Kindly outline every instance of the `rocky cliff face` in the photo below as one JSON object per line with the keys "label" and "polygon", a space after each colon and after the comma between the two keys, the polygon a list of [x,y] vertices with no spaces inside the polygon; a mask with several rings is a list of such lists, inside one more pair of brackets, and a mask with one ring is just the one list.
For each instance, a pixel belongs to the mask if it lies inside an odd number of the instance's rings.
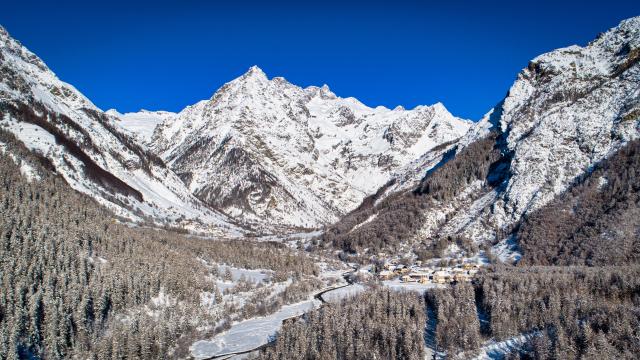
{"label": "rocky cliff face", "polygon": [[372,194],[400,171],[438,145],[455,141],[466,133],[472,123],[454,117],[440,104],[408,110],[399,107],[393,110],[382,107],[370,108],[353,98],[341,98],[332,93],[327,86],[300,88],[279,77],[269,79],[258,67],[252,67],[247,73],[219,89],[212,98],[189,107],[159,126],[154,134],[151,147],[183,180],[196,197],[233,217],[258,225],[266,223],[291,227],[314,228],[335,221],[342,215],[358,206],[365,196]]}
{"label": "rocky cliff face", "polygon": [[535,58],[519,75],[504,102],[500,126],[502,131],[507,134],[507,149],[513,152],[511,171],[512,175],[503,196],[506,213],[512,219],[516,219],[523,214],[537,208],[567,188],[576,177],[593,168],[594,164],[621,147],[621,145],[638,136],[638,120],[640,109],[640,18],[634,18],[623,22],[584,47],[572,46],[554,51]]}
{"label": "rocky cliff face", "polygon": [[566,189],[580,176],[592,170],[597,163],[615,152],[625,144],[639,135],[640,97],[640,18],[636,17],[622,22],[619,26],[608,31],[584,47],[574,46],[556,50],[533,59],[519,75],[504,101],[498,126],[505,137],[505,150],[512,156],[508,179],[489,218],[490,222],[499,226],[508,226],[518,221],[522,216],[540,208]]}
{"label": "rocky cliff face", "polygon": [[25,48],[3,29],[0,33],[0,100],[2,108],[2,128],[14,135],[29,148],[47,158],[72,187],[90,195],[119,215],[137,221],[143,220],[225,233],[240,233],[235,220],[254,230],[267,232],[288,231],[294,228],[316,228],[335,221],[396,175],[413,171],[418,175],[421,156],[443,143],[451,144],[466,132],[472,123],[454,117],[440,104],[409,109],[368,108],[354,98],[339,98],[325,86],[300,88],[281,78],[270,79],[257,67],[219,89],[212,98],[189,107],[178,113],[142,111],[138,113],[121,114],[114,110],[103,112],[72,86],[59,80],[38,57]]}

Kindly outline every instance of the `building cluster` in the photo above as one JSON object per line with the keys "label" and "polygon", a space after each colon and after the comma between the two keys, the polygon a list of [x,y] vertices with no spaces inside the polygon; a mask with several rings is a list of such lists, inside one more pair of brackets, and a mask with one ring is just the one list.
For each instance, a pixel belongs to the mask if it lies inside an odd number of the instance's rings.
{"label": "building cluster", "polygon": [[480,265],[475,263],[466,263],[448,267],[422,267],[418,265],[410,266],[401,264],[385,263],[383,270],[379,272],[378,276],[380,280],[390,280],[398,278],[404,282],[415,282],[423,284],[447,284],[472,281],[480,269]]}

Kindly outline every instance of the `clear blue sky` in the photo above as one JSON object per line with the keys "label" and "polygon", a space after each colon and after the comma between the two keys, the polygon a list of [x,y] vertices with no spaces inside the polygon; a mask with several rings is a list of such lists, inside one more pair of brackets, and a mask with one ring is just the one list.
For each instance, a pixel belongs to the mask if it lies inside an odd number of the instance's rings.
{"label": "clear blue sky", "polygon": [[257,64],[271,77],[280,75],[301,86],[328,84],[337,95],[356,97],[369,106],[408,107],[440,101],[455,115],[477,119],[504,96],[519,70],[538,54],[563,46],[586,43],[624,18],[640,15],[640,1],[561,2],[544,0],[530,1],[393,1],[383,2],[374,0],[359,2],[333,1],[229,1],[217,3],[210,1],[104,1],[92,2],[8,0],[1,5],[0,22],[15,37],[42,58],[59,77],[75,86],[103,109],[116,108],[121,111],[135,111],[141,109],[180,111],[185,106],[210,97],[218,87],[243,73],[252,65]]}

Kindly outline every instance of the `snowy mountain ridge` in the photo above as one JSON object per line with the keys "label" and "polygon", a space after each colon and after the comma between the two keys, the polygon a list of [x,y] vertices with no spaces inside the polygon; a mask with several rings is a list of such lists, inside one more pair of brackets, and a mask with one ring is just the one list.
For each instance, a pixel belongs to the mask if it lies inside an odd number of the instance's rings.
{"label": "snowy mountain ridge", "polygon": [[436,168],[492,132],[503,157],[499,186],[476,180],[459,193],[457,198],[426,214],[418,238],[457,234],[479,241],[494,240],[525,216],[546,204],[603,159],[640,134],[640,17],[624,21],[587,45],[562,48],[536,57],[519,73],[506,98],[476,124],[454,117],[441,103],[410,109],[366,106],[354,98],[340,98],[326,86],[301,88],[280,77],[269,78],[257,65],[216,91],[213,96],[176,113],[143,111],[123,115],[112,109],[104,113],[73,87],[57,79],[44,63],[0,28],[0,97],[2,129],[9,131],[33,150],[47,157],[74,188],[89,194],[124,217],[177,223],[240,233],[235,221],[260,233],[318,228],[336,221],[359,206],[365,198],[379,192],[376,202],[393,192],[413,190],[428,171]]}
{"label": "snowy mountain ridge", "polygon": [[[368,249],[374,253],[386,246],[393,250],[412,248],[424,254],[448,254],[477,251],[470,245],[494,244],[494,254],[506,261],[516,260],[520,255],[515,237],[520,225],[539,210],[551,213],[545,206],[583,180],[604,160],[617,153],[631,141],[640,138],[640,16],[623,21],[585,46],[572,46],[556,50],[536,57],[520,72],[505,98],[469,129],[458,141],[435,148],[420,158],[416,165],[417,172],[406,171],[390,186],[383,189],[387,196],[381,200],[376,197],[325,230],[322,236],[323,241],[350,251]],[[603,185],[615,179],[601,179]],[[603,233],[595,235],[605,239],[608,235]],[[405,184],[397,184],[399,179],[406,179]]]}
{"label": "snowy mountain ridge", "polygon": [[456,140],[465,134],[472,122],[453,117],[440,102],[431,106],[419,106],[412,110],[367,107],[356,99],[337,97],[327,86],[300,88],[279,77],[269,78],[255,65],[243,75],[221,87],[210,99],[196,103],[160,124],[153,135],[151,147],[183,180],[195,196],[224,213],[249,223],[267,222],[290,227],[315,228],[334,221],[360,204],[364,197],[373,193],[392,178],[396,173],[438,145]]}
{"label": "snowy mountain ridge", "polygon": [[[478,241],[496,239],[496,229],[508,230],[523,217],[542,207],[563,192],[581,176],[585,175],[600,161],[609,156],[628,142],[640,136],[640,16],[622,22],[585,46],[569,46],[536,57],[519,73],[506,98],[475,125],[460,142],[461,147],[485,136],[493,129],[503,135],[498,143],[509,162],[509,167],[503,184],[486,195],[450,213],[450,220],[437,230],[440,234],[459,234]],[[443,213],[434,212],[425,216],[432,220],[443,217]],[[427,236],[436,230],[426,227],[419,236]]]}
{"label": "snowy mountain ridge", "polygon": [[236,220],[261,232],[272,232],[279,229],[317,228],[336,220],[399,173],[407,170],[431,149],[443,143],[451,143],[464,134],[472,123],[454,117],[440,104],[418,107],[412,110],[367,107],[354,98],[339,98],[327,86],[300,88],[279,77],[270,79],[257,67],[219,89],[212,98],[187,107],[178,114],[160,111],[144,111],[122,114],[114,110],[103,112],[72,86],[59,80],[43,62],[2,29],[0,35],[2,129],[13,134],[29,148],[47,158],[72,187],[91,196],[120,216],[133,220],[180,226],[210,232],[238,234],[243,231],[234,224]]}

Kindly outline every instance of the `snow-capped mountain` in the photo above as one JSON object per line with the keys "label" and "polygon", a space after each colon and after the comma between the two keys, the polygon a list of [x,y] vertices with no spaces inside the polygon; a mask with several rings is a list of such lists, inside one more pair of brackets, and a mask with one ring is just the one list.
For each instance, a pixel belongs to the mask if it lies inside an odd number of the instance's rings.
{"label": "snow-capped mountain", "polygon": [[300,88],[279,77],[270,79],[257,67],[252,67],[247,73],[221,87],[211,98],[188,107],[175,116],[170,117],[156,129],[150,146],[182,179],[196,197],[228,215],[248,223],[278,225],[290,227],[313,228],[335,221],[342,215],[356,208],[362,200],[387,182],[398,172],[438,145],[455,141],[467,132],[472,123],[452,116],[441,103],[430,106],[420,106],[412,110],[367,107],[356,99],[337,97],[327,86]]}
{"label": "snow-capped mountain", "polygon": [[[499,194],[488,218],[488,223],[501,227],[512,225],[523,216],[539,208],[564,191],[580,176],[593,169],[594,165],[640,135],[640,16],[623,21],[618,26],[604,33],[584,47],[576,45],[546,53],[532,60],[526,68],[522,70],[497,112],[500,114],[498,125],[505,138],[505,149],[511,156],[509,176],[504,188]],[[473,221],[468,228],[481,228],[480,221]]]}
{"label": "snow-capped mountain", "polygon": [[462,235],[479,241],[500,238],[526,215],[544,206],[597,164],[640,134],[640,18],[631,18],[603,34],[586,46],[571,46],[539,56],[521,71],[505,99],[476,124],[454,117],[439,103],[408,110],[402,108],[368,107],[355,99],[338,97],[326,86],[301,88],[280,77],[269,79],[257,66],[220,88],[212,97],[188,107],[178,113],[142,111],[138,113],[102,112],[77,90],[58,79],[41,60],[0,29],[0,124],[34,151],[46,157],[71,186],[90,195],[123,217],[223,229],[241,230],[230,224],[238,221],[259,231],[298,228],[317,228],[333,222],[361,205],[364,199],[375,194],[375,204],[393,192],[412,191],[425,176],[491,133],[501,154],[499,177],[471,182],[450,201],[441,203],[424,214],[423,228],[417,233],[421,239],[446,235]]}
{"label": "snow-capped mountain", "polygon": [[[523,218],[544,206],[593,169],[597,163],[613,154],[632,139],[640,137],[640,16],[624,21],[585,46],[572,46],[547,53],[535,58],[518,75],[506,98],[477,123],[452,147],[447,156],[434,152],[423,155],[425,169],[436,169],[432,175],[439,179],[454,176],[469,176],[463,173],[466,165],[475,170],[487,166],[488,174],[477,175],[472,173],[464,185],[453,194],[440,195],[432,200],[424,200],[421,224],[415,234],[415,240],[465,238],[478,242],[504,240],[499,249],[505,250],[509,235]],[[361,210],[361,214],[353,214],[332,228],[331,237],[336,244],[346,237],[355,237],[349,232],[357,230],[362,234],[361,239],[384,230],[382,225],[371,223],[368,219],[401,207],[401,202],[412,201],[410,197],[395,196],[393,201]],[[494,155],[490,155],[491,147],[477,146],[487,150],[487,157],[465,153],[466,148],[492,138]],[[495,155],[495,151],[502,155],[492,164],[486,163]],[[444,166],[452,159],[459,159],[453,168]],[[397,190],[412,191],[416,188],[401,187]],[[441,169],[448,172],[446,176],[438,174]],[[425,193],[425,189],[419,187],[418,192]],[[469,165],[461,161],[475,162]]]}
{"label": "snow-capped mountain", "polygon": [[213,232],[236,233],[240,230],[230,223],[227,217],[210,209],[193,196],[178,177],[158,158],[150,154],[131,137],[120,130],[115,117],[105,114],[72,86],[58,79],[38,57],[23,46],[0,27],[0,128],[11,133],[33,151],[46,158],[74,189],[89,195],[121,216],[135,221],[146,220],[160,224],[179,225]]}

